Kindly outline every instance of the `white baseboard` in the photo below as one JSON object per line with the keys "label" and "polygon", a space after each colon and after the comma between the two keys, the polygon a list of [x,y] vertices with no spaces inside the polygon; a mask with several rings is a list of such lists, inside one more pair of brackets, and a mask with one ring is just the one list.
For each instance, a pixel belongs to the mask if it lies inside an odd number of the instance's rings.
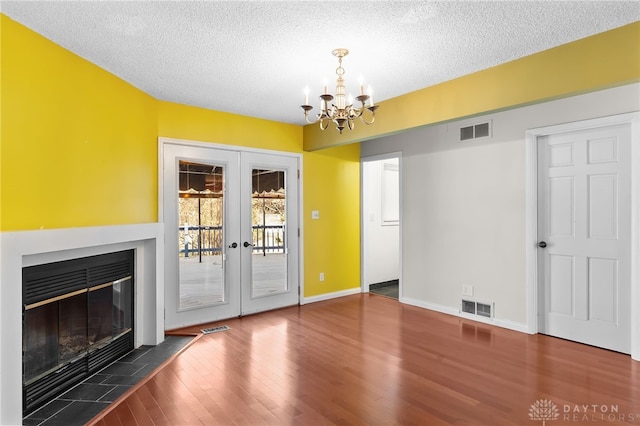
{"label": "white baseboard", "polygon": [[362,291],[360,287],[329,293],[308,297],[303,297],[300,302],[301,305],[337,298],[351,295],[360,293]]}
{"label": "white baseboard", "polygon": [[400,301],[402,303],[442,313],[478,322],[529,334],[529,329],[526,323],[520,323],[509,320],[493,318],[486,318],[468,314],[461,312],[458,308],[430,303],[421,300],[403,297]]}

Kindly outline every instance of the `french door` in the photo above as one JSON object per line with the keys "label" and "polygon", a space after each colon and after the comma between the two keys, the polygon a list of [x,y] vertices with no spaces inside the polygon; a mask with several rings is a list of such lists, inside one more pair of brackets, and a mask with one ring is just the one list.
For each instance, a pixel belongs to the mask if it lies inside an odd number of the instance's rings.
{"label": "french door", "polygon": [[187,325],[203,323],[297,304],[299,300],[298,217],[299,201],[298,190],[298,155],[267,152],[238,151],[195,145],[164,143],[162,149],[162,216],[165,226],[165,328],[170,329]]}

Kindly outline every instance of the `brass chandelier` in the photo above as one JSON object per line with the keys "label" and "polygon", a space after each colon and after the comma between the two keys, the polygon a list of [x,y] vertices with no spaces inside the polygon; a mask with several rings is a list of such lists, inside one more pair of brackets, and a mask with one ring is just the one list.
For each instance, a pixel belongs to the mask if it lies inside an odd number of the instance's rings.
{"label": "brass chandelier", "polygon": [[[337,129],[341,135],[343,130],[346,126],[349,130],[353,130],[355,120],[360,119],[364,124],[371,125],[375,120],[375,112],[378,106],[374,105],[370,88],[368,95],[364,91],[364,86],[360,84],[360,94],[354,98],[360,104],[355,107],[353,99],[347,99],[344,78],[345,70],[342,65],[342,60],[350,52],[344,48],[339,48],[332,51],[332,54],[338,58],[339,65],[336,71],[337,76],[335,102],[328,105],[335,97],[328,93],[328,86],[324,84],[323,93],[319,97],[321,101],[320,106],[320,111],[314,121],[309,118],[309,111],[313,109],[308,100],[308,88],[305,92],[305,104],[300,106],[304,110],[305,121],[311,124],[319,122],[321,130],[326,130],[332,120],[336,125]],[[370,116],[368,120],[365,116],[365,114]],[[366,113],[367,109],[370,113]]]}

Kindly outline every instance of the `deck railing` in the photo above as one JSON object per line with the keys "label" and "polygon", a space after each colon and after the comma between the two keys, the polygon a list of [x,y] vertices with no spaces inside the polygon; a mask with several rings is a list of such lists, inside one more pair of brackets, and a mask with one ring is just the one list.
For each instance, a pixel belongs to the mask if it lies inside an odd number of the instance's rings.
{"label": "deck railing", "polygon": [[[188,226],[188,233],[189,237],[185,242],[185,227],[179,227],[179,252],[183,257],[217,255],[222,252],[223,234],[221,226]],[[252,235],[253,253],[261,253],[265,255],[268,253],[284,253],[285,243],[285,225],[252,225]],[[239,244],[243,243],[238,241]]]}

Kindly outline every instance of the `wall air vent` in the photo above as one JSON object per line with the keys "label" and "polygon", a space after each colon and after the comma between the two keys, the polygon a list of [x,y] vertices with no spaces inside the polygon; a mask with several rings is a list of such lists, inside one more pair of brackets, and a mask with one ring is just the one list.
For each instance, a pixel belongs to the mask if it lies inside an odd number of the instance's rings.
{"label": "wall air vent", "polygon": [[486,122],[460,128],[460,141],[467,141],[491,136],[491,122]]}
{"label": "wall air vent", "polygon": [[476,314],[476,301],[462,300],[462,312],[465,312],[471,314]]}
{"label": "wall air vent", "polygon": [[477,315],[489,318],[493,317],[492,316],[492,307],[490,304],[478,303],[476,305],[476,313]]}
{"label": "wall air vent", "polygon": [[484,317],[489,318],[493,318],[493,303],[485,303],[468,300],[463,299],[461,303],[461,312]]}
{"label": "wall air vent", "polygon": [[460,128],[460,141],[462,141],[474,139],[474,126],[466,126],[468,127],[464,127]]}

